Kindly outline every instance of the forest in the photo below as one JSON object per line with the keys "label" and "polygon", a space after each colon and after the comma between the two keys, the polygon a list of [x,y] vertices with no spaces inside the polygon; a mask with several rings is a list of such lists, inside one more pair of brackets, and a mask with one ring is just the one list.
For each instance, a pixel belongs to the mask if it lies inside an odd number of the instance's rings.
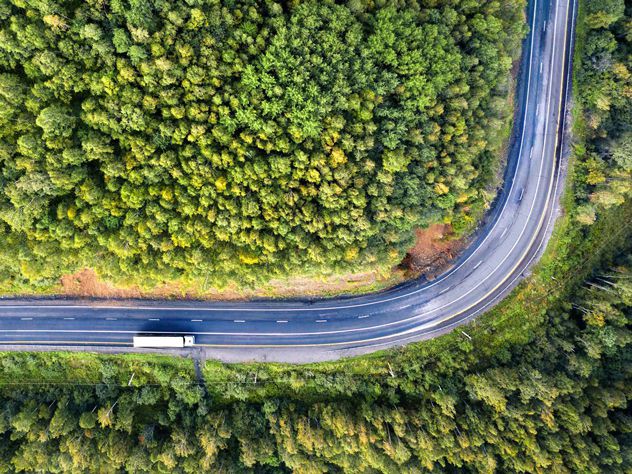
{"label": "forest", "polygon": [[620,0],[599,0],[585,3],[584,21],[580,25],[578,35],[581,42],[577,57],[581,63],[575,78],[576,98],[582,114],[575,132],[582,138],[575,148],[578,163],[575,194],[580,201],[577,216],[578,221],[588,225],[594,222],[599,209],[605,209],[619,205],[632,196],[632,2]]}
{"label": "forest", "polygon": [[471,340],[456,332],[432,340],[362,358],[315,365],[248,364],[228,365],[206,360],[199,378],[190,360],[154,356],[53,353],[0,353],[0,472],[264,473],[424,473],[429,472],[632,473],[632,218],[632,202],[624,185],[630,182],[629,121],[632,99],[629,82],[632,4],[616,0],[582,1],[575,59],[573,154],[564,214],[538,269],[507,300],[465,328]]}
{"label": "forest", "polygon": [[113,280],[129,277],[148,284],[179,278],[204,277],[220,287],[229,281],[252,282],[270,277],[325,269],[338,271],[398,264],[413,241],[413,228],[436,222],[451,223],[457,233],[470,229],[494,196],[490,184],[500,165],[499,150],[511,119],[509,71],[526,30],[523,0],[362,1],[184,0],[0,0],[0,241],[0,280],[28,282],[34,287],[86,266]]}
{"label": "forest", "polygon": [[534,274],[503,303],[465,328],[473,339],[464,338],[458,331],[434,340],[357,359],[305,366],[265,364],[227,365],[208,360],[196,376],[191,360],[155,356],[46,353],[0,353],[0,472],[85,473],[232,473],[337,472],[423,473],[427,472],[624,473],[632,472],[632,226],[632,203],[629,196],[631,103],[630,74],[632,5],[615,0],[582,1],[575,59],[573,154],[565,210],[548,250]]}

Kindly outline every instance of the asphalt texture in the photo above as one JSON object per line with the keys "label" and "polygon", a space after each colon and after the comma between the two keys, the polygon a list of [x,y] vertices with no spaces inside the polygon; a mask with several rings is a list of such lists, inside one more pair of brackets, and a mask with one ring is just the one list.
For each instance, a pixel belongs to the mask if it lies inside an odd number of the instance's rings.
{"label": "asphalt texture", "polygon": [[0,348],[20,350],[61,348],[71,350],[131,351],[132,337],[139,334],[195,335],[198,348],[205,350],[207,356],[229,361],[269,361],[304,362],[334,359],[378,350],[440,335],[476,317],[497,303],[513,289],[544,249],[554,222],[561,183],[560,165],[564,148],[564,119],[570,79],[576,0],[530,0],[526,17],[531,30],[524,43],[516,96],[517,110],[503,187],[472,244],[449,271],[431,282],[421,279],[385,291],[362,296],[316,300],[260,300],[243,302],[115,301],[40,299],[5,299],[0,301]]}

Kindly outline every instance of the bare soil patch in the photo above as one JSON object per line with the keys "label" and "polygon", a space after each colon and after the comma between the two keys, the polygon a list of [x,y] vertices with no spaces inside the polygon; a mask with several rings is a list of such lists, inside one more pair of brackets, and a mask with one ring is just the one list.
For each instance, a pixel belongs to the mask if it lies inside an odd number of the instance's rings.
{"label": "bare soil patch", "polygon": [[63,276],[60,280],[61,288],[61,293],[66,296],[83,297],[126,298],[161,297],[168,297],[183,296],[177,285],[167,285],[155,288],[150,291],[145,291],[134,285],[126,287],[120,287],[105,281],[101,280],[93,269],[86,268],[78,271],[72,274]]}
{"label": "bare soil patch", "polygon": [[431,280],[452,266],[452,263],[455,258],[467,245],[467,238],[455,239],[453,237],[451,226],[444,224],[434,224],[425,229],[418,229],[416,232],[416,242],[414,247],[408,252],[400,267],[405,270],[408,278],[422,275]]}

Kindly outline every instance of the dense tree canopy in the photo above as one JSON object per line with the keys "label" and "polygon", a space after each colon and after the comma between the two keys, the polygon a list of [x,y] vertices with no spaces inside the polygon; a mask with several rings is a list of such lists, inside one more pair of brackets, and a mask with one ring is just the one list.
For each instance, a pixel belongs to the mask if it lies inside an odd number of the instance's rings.
{"label": "dense tree canopy", "polygon": [[579,221],[590,225],[595,219],[598,209],[620,205],[627,198],[632,197],[632,1],[626,6],[623,0],[597,0],[586,3],[585,24],[581,40],[582,44],[577,80],[578,97],[581,107],[584,126],[584,142],[576,148],[579,163],[576,195],[585,201],[576,214]]}
{"label": "dense tree canopy", "polygon": [[89,265],[110,276],[141,274],[154,281],[187,273],[210,276],[218,280],[319,268],[337,268],[398,262],[411,240],[413,227],[444,219],[460,228],[468,225],[468,213],[483,206],[506,114],[507,76],[525,27],[521,17],[524,1],[441,0],[436,2],[396,1],[151,0],[73,1],[57,0],[0,0],[0,231],[5,242],[4,271],[34,280]]}

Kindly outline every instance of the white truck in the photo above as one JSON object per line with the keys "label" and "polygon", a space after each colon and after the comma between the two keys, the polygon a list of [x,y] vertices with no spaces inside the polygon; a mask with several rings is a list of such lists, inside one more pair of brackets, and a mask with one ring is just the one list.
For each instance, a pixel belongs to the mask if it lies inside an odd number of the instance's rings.
{"label": "white truck", "polygon": [[140,348],[175,348],[192,347],[195,343],[195,337],[191,335],[184,336],[133,336],[133,346]]}

